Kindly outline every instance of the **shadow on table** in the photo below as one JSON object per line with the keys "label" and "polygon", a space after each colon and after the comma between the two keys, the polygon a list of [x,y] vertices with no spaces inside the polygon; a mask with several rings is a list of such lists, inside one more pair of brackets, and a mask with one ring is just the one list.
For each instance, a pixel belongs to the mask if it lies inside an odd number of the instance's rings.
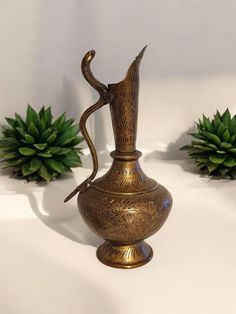
{"label": "shadow on table", "polygon": [[[31,207],[36,216],[47,226],[61,235],[81,244],[93,246],[97,247],[102,241],[90,231],[82,219],[77,208],[77,204],[76,202],[77,196],[68,202],[64,203],[65,198],[78,184],[72,174],[64,175],[60,178],[48,184],[44,183],[37,184],[33,183],[26,183],[24,180],[8,178],[5,183],[7,191],[12,191],[18,194],[22,194],[28,197]],[[34,194],[37,193],[38,187],[44,188],[42,199],[42,204],[39,205],[39,201]],[[0,176],[10,176],[11,172],[10,170],[5,169],[0,172]]]}
{"label": "shadow on table", "polygon": [[47,215],[43,214],[39,211],[34,211],[38,218],[49,227],[55,231],[68,238],[79,243],[83,244],[97,247],[101,242],[88,228],[82,219],[77,208],[77,195],[71,200],[64,204],[65,197],[78,185],[73,176],[74,175],[68,176],[64,176],[46,186],[43,194],[42,207],[46,214]]}
{"label": "shadow on table", "polygon": [[171,164],[178,164],[184,170],[182,171],[193,173],[202,176],[200,173],[193,160],[189,159],[187,154],[186,151],[181,151],[180,148],[185,145],[191,143],[191,138],[189,134],[188,136],[188,133],[192,133],[196,131],[196,126],[194,125],[188,129],[180,135],[176,141],[169,144],[166,151],[162,151],[156,150],[148,154],[144,157],[144,161],[148,163],[149,162],[153,162],[157,161],[160,162],[164,161]]}
{"label": "shadow on table", "polygon": [[196,131],[196,126],[194,125],[188,129],[179,136],[175,142],[169,143],[169,144],[166,151],[162,151],[156,150],[145,156],[144,160],[147,162],[152,161],[153,161],[153,159],[165,160],[172,161],[185,159],[187,156],[186,152],[180,150],[181,147],[190,143],[191,143],[191,138],[189,134],[188,136],[188,133],[192,133]]}

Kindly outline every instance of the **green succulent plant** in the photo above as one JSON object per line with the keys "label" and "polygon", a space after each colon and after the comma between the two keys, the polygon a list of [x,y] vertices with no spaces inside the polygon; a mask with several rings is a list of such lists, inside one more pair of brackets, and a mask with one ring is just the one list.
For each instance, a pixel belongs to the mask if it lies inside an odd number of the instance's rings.
{"label": "green succulent plant", "polygon": [[17,177],[26,179],[28,181],[50,181],[57,177],[66,171],[71,171],[72,167],[82,166],[80,156],[82,153],[81,148],[75,147],[83,141],[83,137],[78,135],[80,130],[78,125],[74,123],[74,119],[67,119],[65,112],[53,122],[53,117],[49,106],[46,110],[43,106],[38,113],[28,104],[25,120],[20,115],[16,113],[14,118],[6,118],[8,125],[3,127],[3,134],[0,140],[0,156],[2,160],[4,168],[13,168],[13,175]]}
{"label": "green succulent plant", "polygon": [[232,118],[228,109],[221,115],[217,110],[213,120],[211,120],[203,115],[203,118],[196,123],[197,127],[197,132],[188,134],[197,140],[191,142],[191,145],[186,145],[181,148],[182,150],[186,150],[190,158],[194,159],[198,167],[207,174],[213,176],[221,177],[236,178],[236,114]]}

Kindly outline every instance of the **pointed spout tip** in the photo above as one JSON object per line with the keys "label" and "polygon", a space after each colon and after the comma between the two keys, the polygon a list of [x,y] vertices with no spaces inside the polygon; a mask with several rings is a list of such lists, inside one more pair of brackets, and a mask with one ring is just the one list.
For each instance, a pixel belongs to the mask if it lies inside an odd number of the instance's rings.
{"label": "pointed spout tip", "polygon": [[142,49],[137,57],[137,59],[141,59],[142,58],[147,47],[147,45],[145,45],[143,49]]}
{"label": "pointed spout tip", "polygon": [[141,49],[140,55],[143,55],[147,47],[147,46],[146,44],[142,50]]}

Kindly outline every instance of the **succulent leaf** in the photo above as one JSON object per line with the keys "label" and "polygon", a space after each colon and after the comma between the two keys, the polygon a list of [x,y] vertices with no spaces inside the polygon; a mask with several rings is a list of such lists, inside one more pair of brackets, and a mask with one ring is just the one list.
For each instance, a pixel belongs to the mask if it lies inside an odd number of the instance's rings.
{"label": "succulent leaf", "polygon": [[55,132],[51,134],[46,140],[47,144],[49,145],[54,142],[57,137],[57,135]]}
{"label": "succulent leaf", "polygon": [[30,163],[30,167],[29,169],[35,172],[36,171],[38,171],[40,169],[42,162],[40,159],[36,158],[32,159]]}
{"label": "succulent leaf", "polygon": [[203,115],[202,119],[199,119],[197,125],[197,131],[194,133],[189,133],[189,135],[198,140],[192,140],[191,144],[183,146],[181,150],[186,150],[190,158],[194,159],[198,167],[208,175],[231,178],[236,178],[236,116],[232,116],[227,108],[222,115],[217,111],[212,120]]}
{"label": "succulent leaf", "polygon": [[49,127],[51,125],[52,119],[53,117],[51,112],[51,108],[49,108],[51,107],[47,108],[43,114],[41,119],[45,124],[46,127]]}
{"label": "succulent leaf", "polygon": [[29,134],[25,134],[25,138],[26,142],[30,144],[34,144],[35,143],[35,139]]}
{"label": "succulent leaf", "polygon": [[40,177],[48,182],[52,180],[53,178],[53,177],[49,172],[46,167],[42,164],[40,168],[39,173]]}
{"label": "succulent leaf", "polygon": [[27,176],[33,173],[34,171],[28,168],[29,165],[28,164],[24,164],[21,166],[22,174],[25,176]]}
{"label": "succulent leaf", "polygon": [[44,130],[45,132],[46,126],[43,120],[40,119],[39,124],[38,122],[38,127],[41,134]]}
{"label": "succulent leaf", "polygon": [[17,121],[15,119],[6,117],[5,119],[9,125],[13,128],[15,128],[17,125]]}
{"label": "succulent leaf", "polygon": [[222,136],[226,128],[225,127],[224,123],[222,122],[221,121],[217,130],[217,134],[219,137],[223,137]]}
{"label": "succulent leaf", "polygon": [[52,132],[51,128],[48,128],[42,132],[41,137],[41,141],[45,142],[48,137],[52,134]]}
{"label": "succulent leaf", "polygon": [[216,114],[214,116],[213,124],[215,132],[217,129],[218,131],[219,126],[221,122],[221,121],[220,117]]}
{"label": "succulent leaf", "polygon": [[218,164],[211,163],[207,163],[207,168],[210,175],[214,170],[216,170],[218,166]]}
{"label": "succulent leaf", "polygon": [[32,122],[35,126],[36,125],[38,124],[38,116],[35,110],[28,104],[26,118],[26,122],[27,126],[31,126],[30,125]]}
{"label": "succulent leaf", "polygon": [[210,161],[215,164],[220,164],[224,162],[226,158],[226,156],[219,155],[221,156],[215,155],[211,155],[209,158]]}
{"label": "succulent leaf", "polygon": [[46,143],[38,143],[33,145],[35,146],[34,147],[41,151],[42,150],[43,150],[49,145]]}
{"label": "succulent leaf", "polygon": [[227,108],[226,111],[223,113],[222,118],[223,122],[225,125],[229,125],[231,120],[231,116],[229,111]]}
{"label": "succulent leaf", "polygon": [[231,153],[236,156],[236,148],[232,148],[227,151],[230,153]]}
{"label": "succulent leaf", "polygon": [[16,129],[23,138],[25,138],[26,133],[24,129],[19,127],[16,127]]}
{"label": "succulent leaf", "polygon": [[8,152],[2,152],[1,155],[5,160],[17,158],[15,157],[19,157],[19,155],[17,151],[10,152],[6,151]]}
{"label": "succulent leaf", "polygon": [[25,157],[21,158],[10,160],[5,161],[5,166],[2,168],[8,168],[12,167],[17,166],[26,162],[28,162],[28,157]]}
{"label": "succulent leaf", "polygon": [[19,148],[19,151],[22,155],[27,156],[31,156],[35,154],[36,152],[36,150],[28,147],[23,147]]}
{"label": "succulent leaf", "polygon": [[[4,136],[2,139],[2,142],[8,143],[9,145],[12,144],[19,145],[20,143],[18,139],[17,138],[13,138]],[[6,143],[5,145],[7,145]]]}
{"label": "succulent leaf", "polygon": [[75,120],[74,119],[70,119],[68,120],[63,122],[60,128],[60,135],[62,133],[73,124]]}
{"label": "succulent leaf", "polygon": [[52,128],[55,130],[58,129],[60,130],[62,125],[66,118],[66,114],[64,113],[52,124]]}
{"label": "succulent leaf", "polygon": [[52,153],[51,155],[50,151],[45,151],[43,152],[38,152],[37,155],[41,157],[48,158],[52,157]]}
{"label": "succulent leaf", "polygon": [[46,167],[47,166],[52,170],[57,172],[61,174],[62,173],[65,171],[65,167],[63,163],[52,159],[49,159],[45,160]]}
{"label": "succulent leaf", "polygon": [[5,137],[17,137],[18,133],[17,131],[12,129],[8,127],[3,127],[3,128],[2,132]]}
{"label": "succulent leaf", "polygon": [[15,117],[17,122],[18,127],[23,128],[21,129],[26,130],[27,128],[27,126],[25,122],[21,116],[19,114],[15,113]]}
{"label": "succulent leaf", "polygon": [[42,107],[38,113],[28,104],[25,119],[16,113],[15,118],[5,117],[8,126],[3,128],[3,135],[0,141],[0,156],[2,160],[4,168],[13,168],[15,176],[26,179],[28,181],[50,181],[57,177],[66,171],[71,171],[72,167],[82,166],[80,157],[82,154],[82,147],[77,147],[84,139],[79,134],[80,130],[78,125],[74,123],[74,119],[67,119],[65,112],[54,121],[50,107],[46,108]]}
{"label": "succulent leaf", "polygon": [[220,145],[221,141],[219,137],[215,134],[211,133],[201,130],[201,134],[206,138],[212,143],[218,145]]}
{"label": "succulent leaf", "polygon": [[224,176],[228,173],[230,169],[228,168],[220,168],[219,170],[221,175]]}
{"label": "succulent leaf", "polygon": [[224,142],[225,142],[229,141],[230,137],[230,134],[227,128],[225,131],[226,132],[224,132],[222,137]]}
{"label": "succulent leaf", "polygon": [[232,147],[232,144],[230,143],[225,142],[221,142],[221,145],[220,145],[222,149],[228,149]]}
{"label": "succulent leaf", "polygon": [[65,145],[69,143],[73,140],[74,136],[76,136],[80,130],[78,125],[74,125],[76,126],[72,126],[66,129],[63,134],[59,136],[57,140],[55,142],[56,145]]}
{"label": "succulent leaf", "polygon": [[77,136],[77,135],[73,137],[69,144],[70,147],[75,146],[82,143],[84,140],[84,138],[80,136]]}
{"label": "succulent leaf", "polygon": [[223,164],[226,166],[231,168],[232,167],[236,166],[236,160],[233,158],[230,157],[226,159]]}
{"label": "succulent leaf", "polygon": [[30,123],[30,125],[28,129],[28,133],[32,135],[34,138],[39,139],[40,135],[39,131],[36,126],[32,123]]}
{"label": "succulent leaf", "polygon": [[43,106],[38,113],[38,116],[41,121],[41,119],[45,111],[45,107]]}
{"label": "succulent leaf", "polygon": [[213,127],[211,123],[210,122],[209,118],[206,118],[204,114],[203,116],[203,121],[204,129],[208,132],[212,132],[213,131]]}

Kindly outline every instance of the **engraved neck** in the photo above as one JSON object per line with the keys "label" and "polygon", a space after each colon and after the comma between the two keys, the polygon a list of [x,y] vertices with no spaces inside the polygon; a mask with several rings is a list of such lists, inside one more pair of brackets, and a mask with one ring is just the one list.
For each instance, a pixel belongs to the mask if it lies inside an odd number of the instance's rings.
{"label": "engraved neck", "polygon": [[112,97],[112,101],[110,102],[110,106],[113,129],[115,140],[115,146],[117,151],[122,152],[127,152],[127,153],[136,151],[137,122],[138,118],[138,104],[139,82],[139,67],[145,48],[144,48],[131,64],[128,70],[125,78],[121,82],[114,84],[109,84],[108,89]]}

